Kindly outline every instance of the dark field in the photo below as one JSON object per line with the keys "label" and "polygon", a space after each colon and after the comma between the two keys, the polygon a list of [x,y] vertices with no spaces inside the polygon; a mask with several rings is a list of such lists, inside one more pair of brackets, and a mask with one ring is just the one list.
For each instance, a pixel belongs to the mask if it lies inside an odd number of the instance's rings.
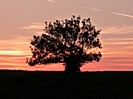
{"label": "dark field", "polygon": [[115,99],[133,99],[133,72],[89,72],[75,73],[55,72],[34,72],[14,71],[0,71],[0,99],[101,99],[105,98],[110,99],[114,98]]}

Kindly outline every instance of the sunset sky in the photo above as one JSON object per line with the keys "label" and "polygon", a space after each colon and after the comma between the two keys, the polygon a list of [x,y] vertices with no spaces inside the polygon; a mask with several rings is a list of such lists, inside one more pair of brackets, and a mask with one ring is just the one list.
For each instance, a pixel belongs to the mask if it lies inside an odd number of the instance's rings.
{"label": "sunset sky", "polygon": [[89,63],[84,65],[81,69],[84,71],[99,71],[104,70],[108,71],[111,70],[115,70],[119,71],[121,70],[128,71],[133,70],[133,0],[0,0],[0,69],[31,70],[64,70],[63,65],[57,64],[42,66],[31,67],[26,64],[26,57],[32,56],[29,48],[31,39],[33,35],[40,35],[43,33],[44,23],[46,21],[53,21],[57,19],[64,19],[69,18],[73,15],[80,15],[84,18],[90,17],[93,24],[98,29],[103,29],[100,35],[100,39],[102,43],[103,48],[100,52],[104,55],[99,63]]}

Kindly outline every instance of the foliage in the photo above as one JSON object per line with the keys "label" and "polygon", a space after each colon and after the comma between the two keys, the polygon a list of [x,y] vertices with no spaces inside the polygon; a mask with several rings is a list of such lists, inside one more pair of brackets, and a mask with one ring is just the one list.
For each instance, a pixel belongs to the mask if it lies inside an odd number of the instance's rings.
{"label": "foliage", "polygon": [[64,63],[65,67],[65,71],[73,71],[78,72],[80,71],[80,67],[85,63],[90,62],[95,62],[93,61],[99,62],[99,61],[102,56],[100,52],[96,53],[97,52],[90,52],[91,49],[98,48],[102,48],[101,45],[98,35],[100,34],[101,30],[96,30],[94,25],[93,27],[90,20],[90,18],[84,19],[82,20],[80,16],[77,17],[73,15],[74,16],[70,19],[61,20],[57,20],[54,22],[53,23],[49,22],[45,22],[45,26],[46,26],[44,30],[45,32],[40,36],[38,36],[34,35],[32,40],[31,41],[31,47],[32,57],[29,59],[27,61],[29,65],[34,66],[37,64],[59,63]]}

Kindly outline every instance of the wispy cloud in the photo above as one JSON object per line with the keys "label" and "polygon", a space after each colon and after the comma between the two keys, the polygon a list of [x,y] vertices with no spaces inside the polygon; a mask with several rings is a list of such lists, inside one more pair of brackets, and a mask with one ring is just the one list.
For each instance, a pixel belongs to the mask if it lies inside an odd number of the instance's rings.
{"label": "wispy cloud", "polygon": [[96,11],[99,12],[103,10],[95,8],[94,8],[88,8],[92,11]]}
{"label": "wispy cloud", "polygon": [[46,0],[51,3],[55,3],[57,1],[53,0]]}
{"label": "wispy cloud", "polygon": [[32,24],[25,26],[19,27],[22,29],[24,29],[29,30],[38,35],[42,34],[43,33],[45,32],[43,31],[45,26],[44,23],[32,23]]}
{"label": "wispy cloud", "polygon": [[107,11],[100,9],[96,8],[92,8],[84,7],[84,9],[88,9],[92,11],[98,12],[111,13],[112,14],[121,16],[133,19],[133,15],[132,15],[125,13],[115,12],[111,11]]}
{"label": "wispy cloud", "polygon": [[33,23],[31,24],[26,26],[22,26],[21,29],[43,29],[44,27],[44,23]]}
{"label": "wispy cloud", "polygon": [[13,51],[5,50],[1,50],[0,53],[0,55],[19,55],[24,53],[22,51],[18,51],[12,50]]}
{"label": "wispy cloud", "polygon": [[130,42],[133,42],[133,38],[127,38],[129,39],[125,38],[119,38],[118,40],[117,36],[115,39],[114,37],[112,41],[112,38],[107,38],[106,41],[112,42],[110,41],[117,42],[125,42],[123,41],[128,42],[126,41]]}
{"label": "wispy cloud", "polygon": [[102,12],[103,10],[102,9],[94,8],[87,7],[83,7],[83,9],[93,11],[98,12]]}
{"label": "wispy cloud", "polygon": [[110,12],[113,14],[125,17],[132,18],[133,18],[133,15],[131,15],[124,13],[114,12]]}
{"label": "wispy cloud", "polygon": [[125,25],[126,26],[115,26],[103,27],[102,30],[103,30],[102,33],[109,34],[128,34],[133,33],[133,25],[129,26]]}

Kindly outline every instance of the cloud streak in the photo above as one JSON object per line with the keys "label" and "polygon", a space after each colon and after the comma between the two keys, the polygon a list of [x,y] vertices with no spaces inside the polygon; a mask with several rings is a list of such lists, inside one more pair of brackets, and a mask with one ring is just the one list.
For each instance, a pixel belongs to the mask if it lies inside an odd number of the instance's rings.
{"label": "cloud streak", "polygon": [[19,28],[23,29],[44,29],[44,23],[32,23],[32,24],[25,26]]}
{"label": "cloud streak", "polygon": [[112,14],[125,17],[133,19],[133,15],[128,14],[124,13],[116,12],[111,11],[113,12],[110,11],[108,12],[101,9],[95,8],[86,8],[84,9],[88,9],[92,11],[99,12],[111,13]]}
{"label": "cloud streak", "polygon": [[102,9],[96,8],[85,7],[81,7],[85,10],[87,10],[95,12],[104,12]]}
{"label": "cloud streak", "polygon": [[93,8],[88,8],[92,11],[94,11],[98,12],[103,11],[101,9]]}
{"label": "cloud streak", "polygon": [[125,25],[126,26],[115,26],[103,27],[102,30],[103,30],[102,33],[107,34],[128,34],[133,33],[133,25],[129,26]]}
{"label": "cloud streak", "polygon": [[124,13],[114,12],[110,12],[113,14],[125,17],[132,18],[133,20],[133,15],[131,15]]}
{"label": "cloud streak", "polygon": [[46,0],[51,3],[55,3],[57,1],[53,0]]}

